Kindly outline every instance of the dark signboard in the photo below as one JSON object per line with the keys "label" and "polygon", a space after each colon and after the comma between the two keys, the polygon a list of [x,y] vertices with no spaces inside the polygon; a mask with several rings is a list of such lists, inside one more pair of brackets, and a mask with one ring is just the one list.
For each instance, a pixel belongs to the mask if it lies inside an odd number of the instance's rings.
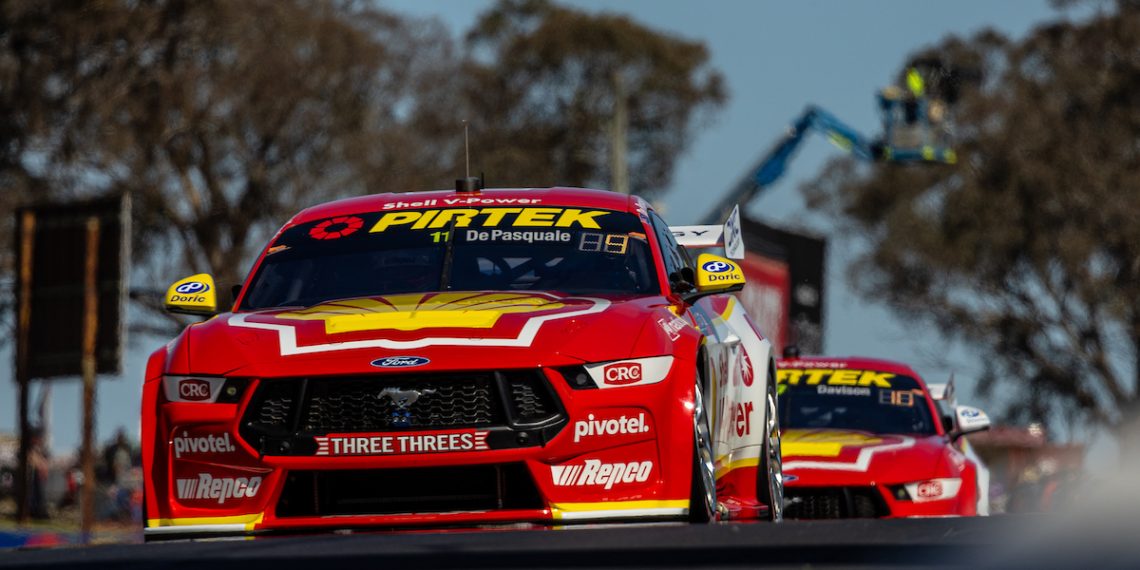
{"label": "dark signboard", "polygon": [[821,354],[823,350],[823,316],[826,240],[776,228],[742,216],[742,229],[747,255],[740,263],[748,281],[745,288],[739,295],[739,299],[779,351],[794,344],[804,354]]}
{"label": "dark signboard", "polygon": [[[39,205],[19,209],[16,213],[17,268],[23,267],[25,250],[30,253],[30,290],[24,291],[22,284],[17,287],[17,306],[21,306],[24,295],[28,295],[27,378],[44,378],[81,375],[85,262],[89,220],[98,219],[97,307],[96,368],[99,374],[118,374],[121,370],[130,230],[129,198],[124,195],[92,201],[62,205]],[[33,230],[30,250],[20,246],[25,226],[30,223]]]}

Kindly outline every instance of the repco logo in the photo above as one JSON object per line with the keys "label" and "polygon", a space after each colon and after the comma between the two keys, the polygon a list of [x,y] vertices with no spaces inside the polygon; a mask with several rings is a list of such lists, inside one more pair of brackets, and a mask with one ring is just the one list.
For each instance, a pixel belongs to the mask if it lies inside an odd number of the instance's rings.
{"label": "repco logo", "polygon": [[624,385],[636,383],[642,380],[642,364],[635,362],[620,363],[609,365],[603,368],[603,380],[605,384],[612,385]]}
{"label": "repco logo", "polygon": [[211,384],[205,380],[199,379],[182,379],[178,385],[178,391],[179,395],[183,400],[192,401],[199,401],[208,400],[211,395]]}
{"label": "repco logo", "polygon": [[602,486],[607,490],[618,484],[643,483],[648,481],[654,465],[651,461],[607,463],[594,459],[590,459],[581,464],[559,465],[551,465],[551,473],[554,485],[579,487],[588,486]]}

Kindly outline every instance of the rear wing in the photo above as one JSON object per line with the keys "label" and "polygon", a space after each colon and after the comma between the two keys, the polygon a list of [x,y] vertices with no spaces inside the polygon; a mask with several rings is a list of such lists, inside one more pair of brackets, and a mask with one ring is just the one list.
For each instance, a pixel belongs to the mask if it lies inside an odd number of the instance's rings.
{"label": "rear wing", "polygon": [[687,248],[704,248],[724,246],[725,252],[725,257],[732,259],[743,259],[745,255],[744,245],[742,240],[739,205],[736,205],[723,225],[670,226],[670,230],[679,244]]}

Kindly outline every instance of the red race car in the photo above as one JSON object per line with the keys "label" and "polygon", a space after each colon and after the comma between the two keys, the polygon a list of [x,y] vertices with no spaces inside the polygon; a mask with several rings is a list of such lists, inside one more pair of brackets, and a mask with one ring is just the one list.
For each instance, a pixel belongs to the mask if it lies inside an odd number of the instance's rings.
{"label": "red race car", "polygon": [[905,364],[862,358],[800,358],[778,362],[779,417],[783,435],[783,470],[786,489],[786,517],[807,519],[948,516],[975,516],[980,496],[978,480],[979,466],[963,453],[961,436],[989,428],[989,418],[977,408],[957,405],[952,414],[942,414],[921,378]]}
{"label": "red race car", "polygon": [[704,252],[694,263],[685,247],[725,246],[726,256],[743,257],[737,215],[725,226],[693,226],[671,230],[643,199],[609,192],[579,189],[466,190],[462,184],[456,191],[373,195],[316,206],[297,214],[270,240],[227,313],[215,314],[215,283],[205,273],[178,281],[167,291],[168,310],[212,316],[191,326],[149,358],[142,405],[147,538],[321,528],[652,519],[778,519],[783,506],[771,347],[733,296],[745,280],[738,264]]}

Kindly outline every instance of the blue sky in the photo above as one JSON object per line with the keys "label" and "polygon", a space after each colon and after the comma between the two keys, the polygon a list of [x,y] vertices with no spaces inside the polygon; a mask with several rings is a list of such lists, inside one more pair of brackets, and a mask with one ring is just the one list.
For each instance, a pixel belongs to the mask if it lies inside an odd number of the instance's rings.
{"label": "blue sky", "polygon": [[[710,124],[697,133],[687,154],[678,162],[674,182],[665,198],[666,216],[673,224],[692,223],[735,183],[808,103],[818,104],[870,136],[879,130],[873,93],[892,79],[909,54],[950,34],[968,35],[988,25],[1017,38],[1036,25],[1061,16],[1044,0],[957,0],[952,2],[803,0],[789,1],[578,0],[561,2],[586,10],[624,13],[653,28],[707,43],[712,55],[712,65],[726,76],[731,98]],[[946,346],[935,331],[898,321],[887,308],[862,301],[847,288],[844,269],[862,245],[833,230],[829,220],[806,211],[797,188],[839,151],[819,137],[806,144],[786,177],[750,206],[750,213],[777,226],[806,229],[830,238],[826,310],[825,348],[834,355],[867,355],[910,362],[929,382],[943,381],[953,370],[962,395],[984,408],[990,403],[970,397],[979,368],[968,350]],[[124,374],[99,383],[98,440],[107,440],[120,426],[136,434],[141,382],[147,354],[166,340],[132,337]],[[458,34],[469,28],[477,14],[494,4],[489,0],[390,0],[379,2],[392,10],[419,17],[438,17]],[[79,436],[79,382],[59,382],[53,393],[54,446],[60,451],[76,447]],[[0,432],[13,432],[16,420],[15,390],[8,366],[0,366]],[[11,362],[10,350],[0,354],[0,362]],[[134,284],[163,289],[166,283]]]}

